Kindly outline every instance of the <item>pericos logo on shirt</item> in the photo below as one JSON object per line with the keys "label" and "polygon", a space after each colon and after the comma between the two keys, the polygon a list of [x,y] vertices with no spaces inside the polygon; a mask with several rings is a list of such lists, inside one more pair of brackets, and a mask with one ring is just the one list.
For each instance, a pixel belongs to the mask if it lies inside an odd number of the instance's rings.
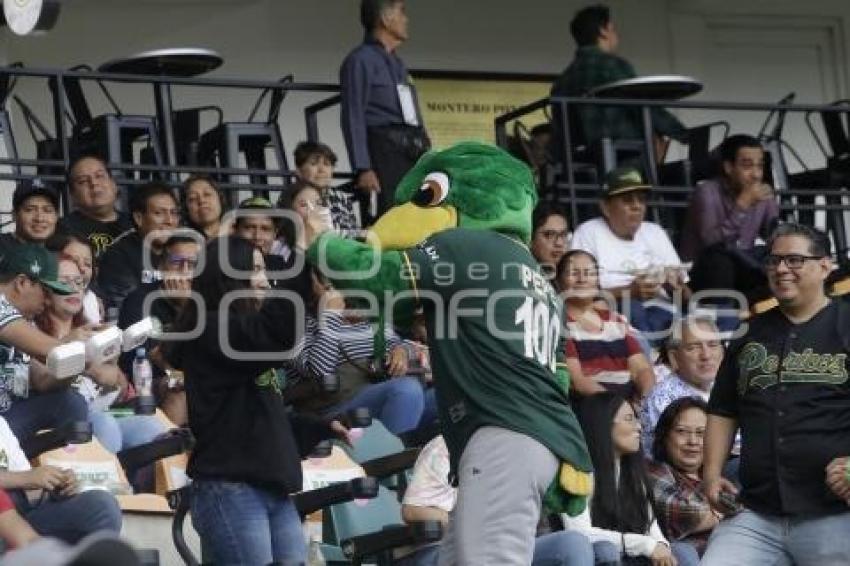
{"label": "pericos logo on shirt", "polygon": [[741,396],[749,389],[763,390],[780,383],[817,383],[835,385],[844,384],[848,379],[846,365],[847,353],[817,353],[811,348],[807,348],[801,352],[790,351],[781,361],[779,354],[771,354],[763,344],[756,342],[750,342],[743,347],[736,358],[739,369],[738,392]]}

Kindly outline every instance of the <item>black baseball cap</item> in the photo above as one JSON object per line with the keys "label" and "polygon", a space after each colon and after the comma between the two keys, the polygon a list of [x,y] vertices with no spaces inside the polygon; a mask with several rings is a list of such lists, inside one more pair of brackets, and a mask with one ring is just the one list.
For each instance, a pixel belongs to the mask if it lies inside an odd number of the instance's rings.
{"label": "black baseball cap", "polygon": [[612,170],[606,175],[606,179],[602,191],[602,198],[609,198],[617,195],[640,190],[647,191],[651,189],[651,186],[645,182],[642,175],[637,169],[630,167],[621,167]]}
{"label": "black baseball cap", "polygon": [[12,201],[13,211],[17,211],[27,199],[33,196],[44,196],[52,203],[58,212],[59,208],[59,195],[58,191],[51,187],[46,185],[38,178],[33,180],[23,180],[18,183],[13,194]]}

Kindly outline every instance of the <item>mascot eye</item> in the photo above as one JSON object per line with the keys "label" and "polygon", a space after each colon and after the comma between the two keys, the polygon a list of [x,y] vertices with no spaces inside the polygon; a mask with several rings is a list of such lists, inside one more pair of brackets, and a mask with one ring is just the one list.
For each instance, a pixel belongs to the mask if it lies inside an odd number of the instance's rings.
{"label": "mascot eye", "polygon": [[421,206],[427,206],[431,207],[438,206],[445,200],[449,193],[451,183],[447,174],[440,172],[435,172],[427,175],[419,191],[413,199],[414,203]]}

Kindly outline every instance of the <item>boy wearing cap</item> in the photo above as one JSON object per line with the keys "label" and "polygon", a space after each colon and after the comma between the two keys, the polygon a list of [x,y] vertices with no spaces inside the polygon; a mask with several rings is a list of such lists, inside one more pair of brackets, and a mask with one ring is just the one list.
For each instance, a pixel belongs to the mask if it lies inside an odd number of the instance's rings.
{"label": "boy wearing cap", "polygon": [[[0,416],[5,417],[17,438],[27,438],[42,429],[54,428],[69,422],[87,420],[88,410],[84,399],[67,386],[56,388],[56,379],[49,384],[40,384],[53,390],[30,396],[30,356],[43,361],[51,350],[62,343],[34,327],[30,321],[44,309],[47,296],[46,287],[57,293],[68,294],[73,291],[58,279],[58,270],[55,257],[42,246],[31,244],[21,244],[0,251]],[[91,334],[90,327],[81,327],[72,333],[65,341],[86,340]]]}
{"label": "boy wearing cap", "polygon": [[58,220],[59,196],[56,190],[46,186],[37,180],[32,182],[20,182],[15,189],[12,200],[15,229],[14,233],[7,233],[0,235],[0,249],[19,243],[28,243],[42,244],[55,232]]}
{"label": "boy wearing cap", "polygon": [[650,188],[635,168],[618,168],[608,174],[602,193],[600,205],[602,216],[582,223],[575,231],[571,248],[584,250],[594,255],[600,267],[600,286],[618,300],[633,326],[645,333],[655,334],[650,340],[662,341],[671,324],[676,308],[669,300],[679,293],[685,301],[691,296],[687,284],[687,273],[681,268],[681,261],[671,241],[662,227],[654,223],[644,221],[647,207],[647,199]]}

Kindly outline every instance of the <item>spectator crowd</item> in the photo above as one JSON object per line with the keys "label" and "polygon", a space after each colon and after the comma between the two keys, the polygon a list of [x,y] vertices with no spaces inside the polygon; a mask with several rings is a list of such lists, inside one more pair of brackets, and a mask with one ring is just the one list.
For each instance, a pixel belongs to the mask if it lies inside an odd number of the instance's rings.
{"label": "spectator crowd", "polygon": [[[193,524],[221,565],[306,561],[301,521],[287,495],[301,489],[300,460],[319,439],[349,437],[337,416],[361,406],[409,446],[423,446],[404,499],[403,519],[448,521],[457,499],[448,475],[448,452],[439,431],[435,393],[427,373],[414,366],[428,354],[428,336],[363,316],[356,303],[332,286],[304,256],[318,232],[329,229],[346,238],[365,240],[371,223],[392,206],[395,185],[430,145],[404,64],[394,51],[408,38],[404,0],[363,0],[361,16],[367,38],[341,65],[342,127],[355,174],[353,182],[335,185],[336,153],[324,143],[302,142],[295,150],[297,179],[273,202],[258,193],[228,211],[230,200],[214,176],[192,175],[177,187],[158,181],[124,189],[100,155],[77,155],[67,171],[68,204],[54,185],[21,181],[12,195],[14,230],[0,237],[0,535],[9,547],[22,546],[41,535],[73,542],[96,530],[121,531],[121,513],[112,494],[80,490],[73,473],[51,466],[31,466],[20,445],[39,431],[88,420],[98,441],[112,453],[153,441],[173,426],[190,427],[197,441],[187,470],[194,481]],[[707,564],[849,564],[850,554],[850,306],[845,298],[829,296],[827,283],[834,269],[829,239],[812,227],[782,222],[773,190],[764,182],[765,152],[756,138],[740,133],[722,142],[717,176],[694,189],[679,242],[673,242],[664,226],[646,220],[650,193],[640,166],[621,166],[607,172],[598,195],[598,213],[580,223],[558,204],[542,200],[532,215],[531,252],[563,301],[570,394],[594,467],[594,489],[584,513],[542,518],[534,550],[534,564],[649,564],[660,566]],[[132,384],[133,351],[67,380],[50,377],[45,357],[57,345],[87,337],[106,323],[126,328],[148,316],[156,317],[163,332],[188,332],[201,324],[196,340],[173,343],[153,337],[144,345],[153,369],[155,402],[167,421],[147,415],[116,415],[139,395]],[[571,29],[579,47],[574,61],[553,86],[553,94],[581,95],[600,83],[635,76],[632,67],[615,53],[619,39],[607,7],[592,6],[577,13]],[[581,117],[587,137],[640,137],[628,110],[602,107]],[[413,566],[439,563],[440,544],[407,549],[398,562]],[[222,331],[235,352],[295,352],[266,362],[244,361],[218,341]],[[682,125],[670,114],[658,113],[658,140],[684,135]],[[745,321],[750,300],[774,298],[778,307]],[[272,291],[294,293],[304,301],[301,312]],[[330,375],[340,380],[333,393],[321,388]],[[127,211],[118,206],[127,190]],[[242,298],[225,302],[233,290]]]}

